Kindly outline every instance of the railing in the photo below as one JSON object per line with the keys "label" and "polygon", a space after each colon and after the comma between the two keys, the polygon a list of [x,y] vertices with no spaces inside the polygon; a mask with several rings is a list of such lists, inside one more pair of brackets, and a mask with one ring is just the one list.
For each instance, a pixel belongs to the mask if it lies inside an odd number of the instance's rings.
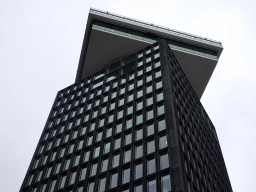
{"label": "railing", "polygon": [[123,16],[105,11],[93,8],[90,8],[90,10],[101,13],[107,14],[114,17],[119,17],[119,18],[128,20],[142,24],[153,27],[164,30],[167,30],[169,32],[175,33],[179,35],[187,36],[188,37],[197,39],[208,42],[208,43],[212,43],[220,45],[222,45],[223,44],[219,41],[214,40],[207,38],[195,35],[188,33],[183,32],[176,30],[165,27],[164,27],[150,23],[149,23],[142,21],[138,20]]}

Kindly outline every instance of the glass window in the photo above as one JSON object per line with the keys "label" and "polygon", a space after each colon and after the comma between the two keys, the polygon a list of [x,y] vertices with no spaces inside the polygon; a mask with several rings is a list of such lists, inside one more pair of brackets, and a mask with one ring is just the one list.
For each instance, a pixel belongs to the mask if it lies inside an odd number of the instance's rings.
{"label": "glass window", "polygon": [[141,139],[142,139],[143,135],[143,130],[141,129],[137,129],[136,131],[136,135],[135,140],[137,141]]}
{"label": "glass window", "polygon": [[55,159],[57,152],[58,151],[53,151],[51,155],[50,162],[54,160],[55,160]]}
{"label": "glass window", "polygon": [[126,129],[128,129],[132,127],[132,118],[130,118],[126,120]]}
{"label": "glass window", "polygon": [[152,119],[154,116],[153,112],[153,108],[149,109],[147,111],[147,120]]}
{"label": "glass window", "polygon": [[160,157],[160,168],[161,170],[166,168],[169,167],[169,161],[168,154],[162,154]]}
{"label": "glass window", "polygon": [[134,188],[134,192],[143,192],[142,188],[142,184],[138,185],[135,185]]}
{"label": "glass window", "polygon": [[121,132],[122,130],[122,122],[120,122],[116,124],[116,128],[115,132],[116,134]]}
{"label": "glass window", "polygon": [[165,113],[164,106],[163,104],[159,105],[157,107],[157,115],[160,115]]}
{"label": "glass window", "polygon": [[106,134],[105,138],[107,138],[111,136],[112,134],[112,127],[111,127],[106,130]]}
{"label": "glass window", "polygon": [[94,157],[93,155],[94,158],[99,157],[100,150],[100,146],[96,146],[98,147],[95,147],[94,152]]}
{"label": "glass window", "polygon": [[112,123],[114,120],[114,114],[109,114],[108,121],[108,123]]}
{"label": "glass window", "polygon": [[104,172],[108,170],[108,163],[109,159],[103,159],[102,162],[101,172]]}
{"label": "glass window", "polygon": [[77,172],[75,171],[73,172],[71,172],[69,181],[69,185],[76,183],[75,182]]}
{"label": "glass window", "polygon": [[166,126],[165,119],[162,119],[158,121],[158,131],[161,131],[166,129]]}
{"label": "glass window", "polygon": [[99,120],[99,127],[102,127],[104,125],[105,119],[106,118],[103,118]]}
{"label": "glass window", "polygon": [[134,97],[133,98],[133,93],[132,93],[130,94],[129,94],[127,99],[129,103],[130,102],[133,101]]}
{"label": "glass window", "polygon": [[69,137],[69,133],[67,133],[64,137],[64,139],[63,143],[69,142],[68,141]]}
{"label": "glass window", "polygon": [[97,92],[97,96],[101,95],[102,93],[102,89],[98,89]]}
{"label": "glass window", "polygon": [[141,89],[137,90],[137,98],[141,97],[142,95],[143,97],[143,91],[144,90]]}
{"label": "glass window", "polygon": [[139,110],[143,108],[143,101],[141,100],[139,101],[137,101],[136,108],[136,110]]}
{"label": "glass window", "polygon": [[154,134],[154,124],[149,124],[151,125],[147,125],[147,136],[151,136],[150,135]]}
{"label": "glass window", "polygon": [[152,96],[148,96],[146,100],[147,106],[154,104],[153,103],[153,97]]}
{"label": "glass window", "polygon": [[124,117],[123,116],[123,110],[119,110],[117,115],[117,119]]}
{"label": "glass window", "polygon": [[96,126],[96,123],[94,122],[92,122],[90,127],[90,131],[94,131]]}
{"label": "glass window", "polygon": [[55,174],[59,173],[61,165],[61,162],[58,162],[55,167],[54,174]]}
{"label": "glass window", "polygon": [[143,115],[141,112],[140,114],[136,114],[136,123],[137,125],[143,122]]}
{"label": "glass window", "polygon": [[84,122],[87,122],[89,118],[89,114],[85,114],[84,118]]}
{"label": "glass window", "polygon": [[124,184],[130,182],[130,168],[127,168],[123,170],[123,172],[122,179],[123,177],[122,183]]}
{"label": "glass window", "polygon": [[98,132],[97,135],[96,142],[98,142],[102,140],[102,133],[103,135],[102,131],[100,132]]}
{"label": "glass window", "polygon": [[147,154],[149,154],[155,152],[155,144],[154,140],[151,140],[147,142]]}
{"label": "glass window", "polygon": [[152,92],[153,88],[152,89],[152,84],[148,85],[147,84],[146,91],[147,94]]}
{"label": "glass window", "polygon": [[68,154],[69,154],[73,153],[75,144],[74,143],[70,145],[69,148]]}
{"label": "glass window", "polygon": [[84,103],[86,100],[86,96],[83,97],[81,102]]}
{"label": "glass window", "polygon": [[39,158],[34,160],[33,168],[31,169],[36,169],[39,163],[40,158],[39,160]]}
{"label": "glass window", "polygon": [[110,142],[106,142],[104,148],[104,154],[111,152],[110,151],[110,145],[111,143]]}
{"label": "glass window", "polygon": [[122,84],[126,82],[126,78],[124,76],[121,80],[121,84]]}
{"label": "glass window", "polygon": [[76,138],[78,134],[78,130],[74,130],[73,132],[72,139],[75,139]]}
{"label": "glass window", "polygon": [[64,147],[60,150],[59,157],[60,158],[62,158],[64,156],[65,152],[65,147]]}
{"label": "glass window", "polygon": [[143,60],[139,60],[137,64],[137,67],[139,67],[143,65]]}
{"label": "glass window", "polygon": [[163,100],[163,92],[159,92],[158,94],[157,92],[157,96],[156,99],[157,97],[157,102]]}
{"label": "glass window", "polygon": [[155,72],[155,78],[157,78],[161,76],[161,71],[159,70]]}
{"label": "glass window", "polygon": [[43,145],[41,145],[39,149],[38,154],[41,154],[43,151],[45,146]]}
{"label": "glass window", "polygon": [[[149,181],[148,182],[148,192],[156,192],[156,180],[154,179]],[[166,190],[166,192],[167,192],[167,191]]]}
{"label": "glass window", "polygon": [[87,106],[86,110],[90,110],[92,105],[92,103],[88,103]]}
{"label": "glass window", "polygon": [[103,96],[103,102],[107,102],[108,100],[108,95],[104,95],[106,96]]}
{"label": "glass window", "polygon": [[93,136],[89,136],[87,139],[87,146],[90,146],[92,143]]}
{"label": "glass window", "polygon": [[41,186],[40,192],[45,192],[46,190],[47,183],[43,183]]}
{"label": "glass window", "polygon": [[94,163],[91,167],[91,171],[90,176],[92,176],[96,175],[98,163]]}
{"label": "glass window", "polygon": [[69,169],[70,164],[71,160],[70,158],[68,159],[66,159],[65,164],[63,170],[64,171],[68,169]]}
{"label": "glass window", "polygon": [[117,138],[116,137],[115,142],[114,150],[119,149],[121,146],[121,138]]}
{"label": "glass window", "polygon": [[162,81],[158,81],[157,83],[156,81],[156,89],[158,89],[162,87]]}
{"label": "glass window", "polygon": [[94,107],[97,107],[99,105],[100,101],[100,99],[96,99],[98,100],[95,100]]}
{"label": "glass window", "polygon": [[110,87],[110,85],[106,85],[105,88],[105,92],[109,91]]}
{"label": "glass window", "polygon": [[48,154],[45,154],[41,163],[41,165],[45,165],[47,161],[48,157]]}
{"label": "glass window", "polygon": [[151,64],[150,64],[146,66],[146,72],[148,72],[152,70],[152,68]]}
{"label": "glass window", "polygon": [[146,55],[150,53],[151,53],[151,49],[150,48],[146,50]]}
{"label": "glass window", "polygon": [[48,136],[49,136],[49,132],[46,132],[43,139],[44,141],[47,140]]}
{"label": "glass window", "polygon": [[65,127],[66,126],[62,125],[59,130],[59,133],[62,133],[64,131]]}
{"label": "glass window", "polygon": [[143,86],[143,79],[141,78],[137,80],[137,87],[141,86],[142,84]]}
{"label": "glass window", "polygon": [[112,173],[111,175],[110,184],[110,188],[114,188],[117,187],[118,177],[118,173]]}
{"label": "glass window", "polygon": [[42,176],[43,170],[40,170],[37,175],[36,180],[36,182],[40,181],[40,180]]}
{"label": "glass window", "polygon": [[137,76],[139,76],[143,74],[143,69],[141,68],[142,69],[138,69],[137,74]]}
{"label": "glass window", "polygon": [[135,179],[138,179],[142,177],[143,175],[143,168],[142,163],[138,163],[140,164],[136,164],[135,167]]}
{"label": "glass window", "polygon": [[[84,186],[79,186],[78,185],[77,190],[76,192],[83,192],[84,190],[83,191],[84,187]],[[67,192],[72,192],[72,188],[71,191],[69,191]]]}
{"label": "glass window", "polygon": [[131,105],[129,106],[127,106],[127,115],[134,113],[133,112],[133,106]]}
{"label": "glass window", "polygon": [[139,158],[143,156],[143,146],[142,145],[138,145],[136,146],[135,147],[135,158]]}
{"label": "glass window", "polygon": [[51,173],[52,167],[50,166],[51,167],[47,167],[47,168],[44,178],[48,178],[49,177]]}
{"label": "glass window", "polygon": [[155,165],[155,158],[151,159],[150,158],[147,162],[147,173],[148,175],[154,173],[155,173],[156,170]]}
{"label": "glass window", "polygon": [[102,178],[101,178],[99,182],[99,187],[98,192],[104,192],[105,191],[106,181],[106,177]]}
{"label": "glass window", "polygon": [[80,155],[76,155],[74,159],[73,166],[77,166],[79,163],[81,155],[79,154]]}
{"label": "glass window", "polygon": [[117,92],[116,91],[112,92],[111,100],[112,99],[116,98]]}
{"label": "glass window", "polygon": [[89,99],[95,98],[94,97],[94,92],[92,92],[91,94],[90,92],[90,96]]}
{"label": "glass window", "polygon": [[90,155],[90,151],[86,151],[84,155],[83,162],[87,162],[89,159]]}
{"label": "glass window", "polygon": [[94,188],[95,182],[90,182],[92,183],[89,183],[87,188],[87,192],[93,192],[94,190]]}
{"label": "glass window", "polygon": [[81,135],[84,135],[86,132],[87,128],[88,127],[84,126],[81,131]]}
{"label": "glass window", "polygon": [[109,110],[111,110],[115,109],[115,102],[111,102],[113,103],[110,103]]}
{"label": "glass window", "polygon": [[79,150],[83,148],[84,140],[79,140],[77,146],[77,150]]}
{"label": "glass window", "polygon": [[103,72],[96,74],[94,78],[94,80],[96,80],[104,76],[106,74]]}
{"label": "glass window", "polygon": [[138,53],[138,58],[141,58],[143,56],[143,52],[139,52],[141,53]]}
{"label": "glass window", "polygon": [[115,154],[113,157],[112,164],[112,168],[119,166],[120,154]]}
{"label": "glass window", "polygon": [[105,114],[106,112],[106,106],[103,106],[101,110],[101,114]]}
{"label": "glass window", "polygon": [[123,98],[119,98],[119,107],[123,105],[124,103],[124,98],[122,97]]}
{"label": "glass window", "polygon": [[148,82],[152,81],[152,75],[150,74],[146,76],[146,82]]}
{"label": "glass window", "polygon": [[81,169],[79,177],[79,181],[84,180],[86,176],[87,168],[88,167],[85,167],[81,168]]}
{"label": "glass window", "polygon": [[134,73],[130,73],[129,76],[129,80],[135,79],[134,78]]}
{"label": "glass window", "polygon": [[48,143],[46,151],[50,150],[52,146],[53,142],[54,141],[52,141]]}
{"label": "glass window", "polygon": [[120,90],[120,94],[119,92],[120,95],[125,93],[125,87],[121,87]]}
{"label": "glass window", "polygon": [[131,160],[131,150],[130,149],[125,151],[124,152],[124,160],[123,158],[124,162],[125,163],[132,161]]}
{"label": "glass window", "polygon": [[164,192],[171,191],[170,174],[169,176],[169,174],[167,175],[163,175],[161,178],[161,186],[162,190],[160,191]]}
{"label": "glass window", "polygon": [[67,120],[68,118],[68,114],[64,114],[63,121],[62,119],[63,122]]}
{"label": "glass window", "polygon": [[134,83],[132,83],[128,85],[128,91],[130,91],[134,89]]}
{"label": "glass window", "polygon": [[165,134],[163,137],[162,135],[159,139],[159,149],[163,149],[163,148],[167,147],[167,138]]}
{"label": "glass window", "polygon": [[131,143],[132,135],[133,134],[129,133],[125,135],[125,145],[127,145]]}
{"label": "glass window", "polygon": [[151,61],[151,56],[150,56],[146,58],[146,63]]}

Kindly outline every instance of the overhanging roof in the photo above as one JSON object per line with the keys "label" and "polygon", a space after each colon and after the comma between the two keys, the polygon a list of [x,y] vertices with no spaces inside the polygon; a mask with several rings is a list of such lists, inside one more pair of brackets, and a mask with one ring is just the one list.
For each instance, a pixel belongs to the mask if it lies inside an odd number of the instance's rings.
{"label": "overhanging roof", "polygon": [[88,17],[84,40],[79,63],[76,78],[76,82],[89,76],[95,73],[110,62],[118,58],[132,54],[144,48],[153,42],[137,39],[131,36],[127,36],[115,33],[109,30],[110,31],[103,30],[99,28],[92,27],[93,21],[97,20],[121,26],[130,29],[147,32],[151,33],[163,38],[172,39],[213,50],[217,52],[217,58],[212,58],[180,49],[172,48],[172,50],[194,89],[200,99],[213,72],[223,48],[220,42],[201,37],[178,31],[162,27],[128,18],[95,9],[91,9]]}

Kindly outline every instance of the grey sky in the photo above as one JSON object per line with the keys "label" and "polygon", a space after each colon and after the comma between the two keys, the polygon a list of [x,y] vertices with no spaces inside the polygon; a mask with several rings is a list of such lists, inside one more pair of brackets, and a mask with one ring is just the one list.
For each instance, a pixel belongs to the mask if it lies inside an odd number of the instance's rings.
{"label": "grey sky", "polygon": [[103,1],[97,0],[92,1],[80,0],[71,1],[63,0],[47,1],[39,0],[0,0],[0,7],[0,106],[0,191],[11,192],[19,190],[53,103],[57,91],[74,83],[78,63],[89,9],[92,7],[163,26],[221,41],[224,46],[224,50],[201,100],[216,129],[233,189],[235,191],[245,192],[256,191],[255,179],[256,165],[256,144],[255,140],[256,132],[255,128],[256,120],[256,87],[256,36],[256,1],[188,1],[183,0],[175,1],[124,0],[120,1],[114,0]]}

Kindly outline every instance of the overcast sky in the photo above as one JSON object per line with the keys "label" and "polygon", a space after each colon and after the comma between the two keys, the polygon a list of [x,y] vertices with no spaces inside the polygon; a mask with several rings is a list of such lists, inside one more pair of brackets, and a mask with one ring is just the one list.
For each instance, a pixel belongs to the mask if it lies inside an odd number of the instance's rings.
{"label": "overcast sky", "polygon": [[255,128],[256,120],[256,36],[256,1],[243,1],[239,0],[225,1],[221,0],[209,1],[188,1],[180,0],[176,1],[124,0],[93,1],[81,0],[70,1],[66,0],[0,0],[0,7],[0,133],[0,191],[9,192],[15,192],[19,190],[39,139],[56,95],[58,91],[74,83],[89,10],[92,7],[159,25],[217,40],[222,42],[224,50],[201,100],[216,129],[233,189],[233,191],[246,192],[256,191],[255,177],[256,169],[256,132]]}

